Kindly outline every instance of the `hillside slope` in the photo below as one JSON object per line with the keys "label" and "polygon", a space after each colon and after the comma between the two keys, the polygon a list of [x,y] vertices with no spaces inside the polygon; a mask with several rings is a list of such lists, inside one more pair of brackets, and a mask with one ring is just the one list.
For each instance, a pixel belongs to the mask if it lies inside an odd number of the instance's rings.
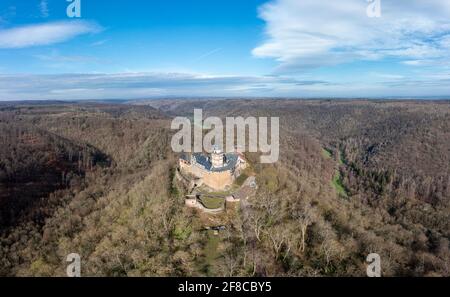
{"label": "hillside slope", "polygon": [[[276,100],[164,100],[148,102],[154,107],[104,104],[57,104],[34,106],[10,106],[2,111],[3,118],[28,125],[46,135],[52,135],[76,148],[95,148],[89,156],[107,156],[111,162],[86,167],[76,183],[72,182],[64,189],[53,188],[44,193],[58,202],[39,224],[26,218],[1,237],[1,275],[61,276],[65,274],[64,260],[69,253],[78,252],[83,258],[83,275],[108,276],[365,276],[365,256],[376,251],[382,256],[383,276],[449,276],[450,251],[449,236],[450,209],[449,146],[450,109],[448,102],[320,101]],[[279,116],[281,126],[280,161],[271,165],[259,165],[257,154],[247,154],[259,186],[257,195],[237,211],[220,219],[227,229],[213,239],[203,229],[206,218],[184,207],[183,194],[186,190],[174,178],[177,156],[170,148],[170,119],[178,115],[191,116],[195,106],[203,108],[206,116]],[[19,146],[30,159],[29,164],[47,164],[52,158],[37,158],[43,150],[33,138],[33,149],[29,148],[29,139]],[[16,158],[14,145],[5,150]],[[65,158],[61,157],[58,164],[70,165]],[[57,150],[64,157],[70,149]],[[33,181],[28,175],[23,180]]]}

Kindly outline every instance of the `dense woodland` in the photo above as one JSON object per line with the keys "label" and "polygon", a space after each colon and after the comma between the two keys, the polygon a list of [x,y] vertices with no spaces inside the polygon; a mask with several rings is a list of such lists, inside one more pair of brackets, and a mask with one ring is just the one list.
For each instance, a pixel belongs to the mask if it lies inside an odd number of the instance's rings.
{"label": "dense woodland", "polygon": [[[364,276],[366,272],[365,256],[373,252],[381,254],[383,276],[450,276],[450,102],[402,101],[314,101],[281,100],[158,100],[121,103],[5,103],[0,106],[0,276],[65,276],[66,255],[76,252],[82,256],[82,275],[108,276]],[[247,154],[260,186],[256,197],[220,218],[226,229],[216,236],[204,231],[204,218],[193,210],[184,209],[184,187],[174,177],[178,156],[170,150],[171,118],[181,115],[191,116],[194,108],[203,108],[206,116],[280,116],[281,140],[280,161],[272,165],[260,165],[258,155]]]}

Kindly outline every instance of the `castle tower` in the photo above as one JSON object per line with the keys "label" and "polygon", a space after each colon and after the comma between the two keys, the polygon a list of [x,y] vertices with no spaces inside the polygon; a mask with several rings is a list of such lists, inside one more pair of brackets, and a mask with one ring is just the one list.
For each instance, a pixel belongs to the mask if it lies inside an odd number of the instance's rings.
{"label": "castle tower", "polygon": [[213,167],[216,168],[220,168],[224,166],[224,154],[217,146],[215,147],[214,148],[213,152],[211,155],[211,162]]}

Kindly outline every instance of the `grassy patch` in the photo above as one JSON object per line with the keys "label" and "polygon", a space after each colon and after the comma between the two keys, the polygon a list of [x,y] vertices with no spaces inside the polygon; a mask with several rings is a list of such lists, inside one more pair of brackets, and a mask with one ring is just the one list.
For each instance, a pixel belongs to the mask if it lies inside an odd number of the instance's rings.
{"label": "grassy patch", "polygon": [[220,236],[214,235],[214,231],[210,230],[211,231],[207,231],[206,237],[206,241],[203,250],[203,254],[200,261],[200,268],[207,276],[214,275],[214,268],[216,260],[219,258],[220,254],[218,253],[218,249],[220,241]]}
{"label": "grassy patch", "polygon": [[341,174],[338,170],[333,178],[332,183],[338,194],[340,196],[347,198],[348,196],[347,192],[342,182]]}
{"label": "grassy patch", "polygon": [[179,197],[181,196],[177,186],[176,183],[175,174],[176,176],[176,169],[172,168],[170,171],[170,180],[171,182],[169,192],[172,197]]}
{"label": "grassy patch", "polygon": [[339,153],[339,157],[338,159],[339,165],[345,165],[345,159],[343,151],[340,151]]}
{"label": "grassy patch", "polygon": [[323,156],[327,159],[333,158],[332,157],[332,151],[331,151],[327,149],[323,148],[322,151]]}
{"label": "grassy patch", "polygon": [[204,249],[205,255],[205,259],[207,263],[211,263],[218,258],[219,255],[217,251],[220,239],[218,235],[214,235],[214,231],[208,231],[208,239]]}
{"label": "grassy patch", "polygon": [[226,190],[228,191],[215,191],[209,192],[205,191],[201,192],[206,195],[213,196],[217,196],[224,197],[224,198],[229,195],[233,193],[232,192],[231,190]]}
{"label": "grassy patch", "polygon": [[242,173],[236,180],[236,184],[239,186],[242,186],[245,181],[247,180],[248,176],[246,173]]}
{"label": "grassy patch", "polygon": [[207,197],[203,197],[202,196],[201,201],[206,208],[209,209],[217,209],[223,206],[224,200],[223,198]]}
{"label": "grassy patch", "polygon": [[272,166],[268,166],[266,167],[260,172],[259,177],[259,183],[266,189],[270,192],[273,193],[277,191],[279,186],[278,175],[276,168]]}
{"label": "grassy patch", "polygon": [[180,227],[176,227],[173,232],[173,236],[178,240],[185,240],[191,235],[192,231],[190,227],[186,227],[184,228]]}

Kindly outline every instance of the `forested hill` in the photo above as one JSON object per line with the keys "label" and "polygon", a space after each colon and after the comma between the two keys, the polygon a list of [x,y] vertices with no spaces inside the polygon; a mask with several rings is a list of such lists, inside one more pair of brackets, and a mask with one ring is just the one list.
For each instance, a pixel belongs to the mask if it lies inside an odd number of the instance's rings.
{"label": "forested hill", "polygon": [[[133,105],[118,103],[74,102],[0,103],[0,194],[2,231],[0,237],[0,275],[39,276],[65,276],[65,256],[76,251],[83,258],[83,276],[364,276],[366,255],[376,252],[381,255],[384,276],[449,276],[450,250],[450,102],[417,101],[246,100],[164,100],[136,101]],[[262,165],[255,154],[246,154],[259,184],[257,195],[241,210],[218,218],[204,217],[184,207],[185,187],[174,178],[178,156],[171,151],[171,118],[180,115],[191,116],[194,108],[204,108],[204,116],[280,116],[280,160],[276,164]],[[206,221],[226,226],[226,230],[215,237],[204,231]]]}
{"label": "forested hill", "polygon": [[98,165],[103,166],[109,166],[110,160],[106,155],[88,144],[78,144],[46,131],[21,122],[2,120],[0,125],[0,225],[2,229],[13,226],[25,217],[34,216],[36,222],[42,224],[45,216],[32,211],[37,207],[44,204],[50,193],[70,187],[74,187],[79,184],[87,171],[92,170]]}

